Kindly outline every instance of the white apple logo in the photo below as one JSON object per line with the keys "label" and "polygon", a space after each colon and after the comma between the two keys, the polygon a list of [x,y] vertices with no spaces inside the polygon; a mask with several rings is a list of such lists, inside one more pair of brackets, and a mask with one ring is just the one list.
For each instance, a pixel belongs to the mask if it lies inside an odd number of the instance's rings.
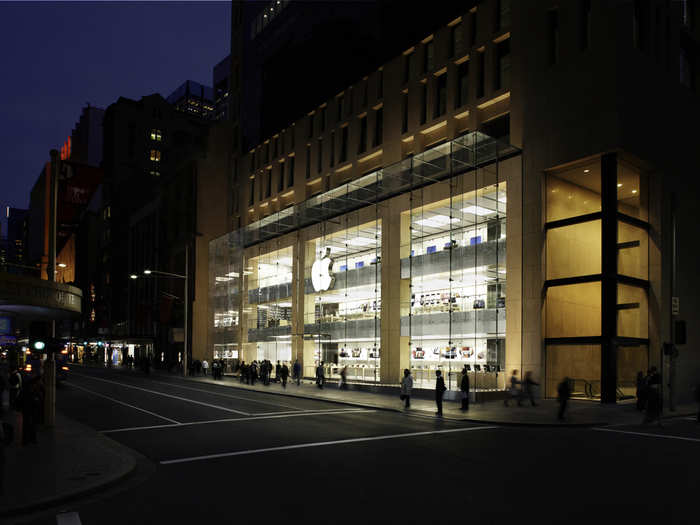
{"label": "white apple logo", "polygon": [[315,291],[325,291],[329,289],[333,283],[334,279],[332,272],[333,260],[330,256],[330,248],[326,248],[326,253],[322,258],[315,261],[312,266],[312,284]]}

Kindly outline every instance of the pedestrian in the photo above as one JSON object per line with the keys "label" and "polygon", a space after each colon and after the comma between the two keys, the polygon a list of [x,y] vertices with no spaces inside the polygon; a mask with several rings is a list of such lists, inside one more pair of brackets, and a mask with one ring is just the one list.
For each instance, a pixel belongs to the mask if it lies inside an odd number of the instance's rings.
{"label": "pedestrian", "polygon": [[212,378],[216,381],[219,377],[220,365],[218,361],[217,360],[213,360],[212,365]]}
{"label": "pedestrian", "polygon": [[347,387],[347,365],[346,365],[341,369],[340,376],[340,380],[338,386],[339,389],[346,389]]}
{"label": "pedestrian", "polygon": [[447,389],[445,386],[444,380],[440,370],[436,370],[436,375],[435,398],[436,401],[437,409],[436,415],[441,417],[443,414],[443,397],[444,393]]}
{"label": "pedestrian", "polygon": [[207,376],[207,372],[209,367],[209,363],[208,362],[205,358],[202,362],[202,367],[203,375],[206,376]]}
{"label": "pedestrian", "polygon": [[22,376],[16,366],[13,366],[8,382],[9,384],[9,402],[10,408],[15,410],[20,411],[20,407],[18,405],[18,398],[21,392],[22,386]]}
{"label": "pedestrian", "polygon": [[242,360],[239,365],[239,370],[238,368],[240,382],[243,383],[245,379],[245,362]]}
{"label": "pedestrian", "polygon": [[267,360],[263,360],[261,365],[260,368],[261,375],[261,379],[264,385],[269,385],[269,375],[268,362]]}
{"label": "pedestrian", "polygon": [[642,371],[638,371],[636,378],[636,406],[637,410],[642,411],[645,409],[646,403],[646,379]]}
{"label": "pedestrian", "polygon": [[461,378],[460,387],[462,399],[461,400],[461,410],[466,412],[469,408],[469,393],[470,387],[468,373],[466,365],[464,365]]}
{"label": "pedestrian", "polygon": [[405,403],[405,408],[408,409],[410,408],[410,399],[412,391],[413,383],[413,379],[409,369],[404,369],[404,376],[401,381],[401,388],[400,397]]}
{"label": "pedestrian", "polygon": [[278,382],[280,381],[281,377],[280,378],[281,372],[281,365],[279,360],[278,360],[275,367],[275,381]]}
{"label": "pedestrian", "polygon": [[301,376],[301,366],[297,358],[295,361],[293,365],[293,375],[296,380],[297,387],[298,386],[300,386]]}
{"label": "pedestrian", "polygon": [[324,363],[322,360],[317,367],[316,370],[316,383],[319,389],[323,389],[324,379],[325,379],[324,370]]}
{"label": "pedestrian", "polygon": [[254,360],[249,369],[250,382],[251,386],[254,386],[257,378],[257,373],[258,369],[256,360]]}
{"label": "pedestrian", "polygon": [[538,406],[535,402],[534,395],[534,387],[540,385],[532,379],[532,372],[527,370],[523,384],[523,398],[526,394],[530,401],[532,406]]}
{"label": "pedestrian", "polygon": [[661,377],[654,365],[649,371],[648,375],[646,393],[646,415],[643,421],[645,423],[649,423],[656,420],[659,427],[663,426],[661,422],[661,391],[660,393]]}
{"label": "pedestrian", "polygon": [[558,420],[565,420],[565,414],[569,398],[571,397],[570,381],[568,377],[564,377],[564,378],[559,384],[557,389],[558,397],[558,401],[560,405],[558,413]]}
{"label": "pedestrian", "polygon": [[504,406],[509,406],[509,399],[513,400],[517,400],[518,406],[522,406],[521,398],[520,393],[518,386],[520,382],[517,375],[517,370],[513,370],[510,379],[509,398],[506,398],[504,401]]}
{"label": "pedestrian", "polygon": [[283,388],[286,389],[286,386],[289,374],[289,369],[286,363],[286,362],[280,366],[280,377],[282,384]]}

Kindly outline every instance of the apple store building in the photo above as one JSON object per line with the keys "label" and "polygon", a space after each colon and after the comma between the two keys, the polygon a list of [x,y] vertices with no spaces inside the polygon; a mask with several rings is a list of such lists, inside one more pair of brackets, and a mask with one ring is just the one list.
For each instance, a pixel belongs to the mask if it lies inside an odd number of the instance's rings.
{"label": "apple store building", "polygon": [[[478,132],[472,132],[317,195],[210,242],[209,349],[214,358],[300,362],[305,377],[314,377],[317,364],[324,362],[326,377],[335,378],[344,367],[349,383],[396,385],[406,368],[412,369],[415,387],[432,388],[436,370],[442,370],[449,388],[458,389],[458,376],[466,364],[477,390],[503,390],[509,367],[520,368],[520,333],[509,329],[513,318],[516,329],[520,324],[521,221],[508,218],[514,202],[520,216],[521,151]],[[511,284],[511,268],[518,276]]]}

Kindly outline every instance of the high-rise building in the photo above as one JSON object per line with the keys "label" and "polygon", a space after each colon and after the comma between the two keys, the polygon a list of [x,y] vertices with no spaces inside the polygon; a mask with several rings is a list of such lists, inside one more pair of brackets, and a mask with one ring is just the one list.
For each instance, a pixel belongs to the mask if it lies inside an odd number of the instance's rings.
{"label": "high-rise building", "polygon": [[171,93],[166,100],[170,104],[178,111],[205,119],[212,118],[214,107],[214,100],[213,91],[211,87],[203,85],[191,80],[187,80]]}
{"label": "high-rise building", "polygon": [[[212,305],[207,345],[197,345],[204,355],[234,359],[301,360],[306,376],[323,360],[332,378],[346,365],[349,379],[362,383],[397,384],[404,368],[411,368],[418,386],[428,387],[440,368],[450,388],[457,388],[456,375],[467,365],[477,392],[501,392],[511,371],[532,372],[542,381],[545,396],[555,396],[557,384],[568,377],[576,396],[611,402],[634,395],[636,373],[654,366],[663,370],[666,399],[688,399],[700,359],[686,349],[700,340],[700,330],[675,323],[700,314],[699,254],[694,247],[695,204],[700,187],[691,175],[700,168],[691,126],[697,120],[698,24],[685,14],[687,2],[563,2],[487,0],[464,4],[435,28],[427,18],[420,36],[377,64],[367,57],[365,70],[330,94],[314,90],[334,68],[345,66],[340,47],[319,55],[293,54],[304,47],[287,46],[286,68],[266,69],[265,89],[250,97],[250,88],[230,89],[230,100],[253,112],[265,108],[258,123],[251,125],[244,110],[230,110],[233,126],[248,126],[229,189],[232,232],[212,242],[209,261]],[[273,3],[250,16],[234,1],[231,67],[247,71],[245,46],[256,40],[262,53],[291,26],[294,3]],[[679,354],[663,355],[663,342],[678,342]],[[315,102],[284,95],[302,92],[315,93]],[[645,111],[651,105],[663,105],[663,111]],[[256,78],[240,73],[246,84]],[[680,345],[687,331],[687,347]]]}
{"label": "high-rise building", "polygon": [[214,66],[213,75],[214,109],[211,118],[214,120],[229,120],[229,114],[230,68],[230,54]]}

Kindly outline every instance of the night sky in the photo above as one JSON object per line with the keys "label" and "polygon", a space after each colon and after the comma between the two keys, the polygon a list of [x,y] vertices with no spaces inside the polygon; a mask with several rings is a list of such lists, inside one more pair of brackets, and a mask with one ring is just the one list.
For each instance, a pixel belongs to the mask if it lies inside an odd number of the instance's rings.
{"label": "night sky", "polygon": [[52,147],[59,149],[70,133],[86,103],[105,108],[120,96],[136,99],[156,92],[166,97],[187,78],[211,86],[213,66],[226,56],[230,49],[230,1],[199,2],[26,2],[0,3],[0,47],[2,51],[0,82],[0,137],[3,160],[0,172],[0,204],[2,208],[2,234],[6,233],[5,206],[28,208],[30,191]]}

